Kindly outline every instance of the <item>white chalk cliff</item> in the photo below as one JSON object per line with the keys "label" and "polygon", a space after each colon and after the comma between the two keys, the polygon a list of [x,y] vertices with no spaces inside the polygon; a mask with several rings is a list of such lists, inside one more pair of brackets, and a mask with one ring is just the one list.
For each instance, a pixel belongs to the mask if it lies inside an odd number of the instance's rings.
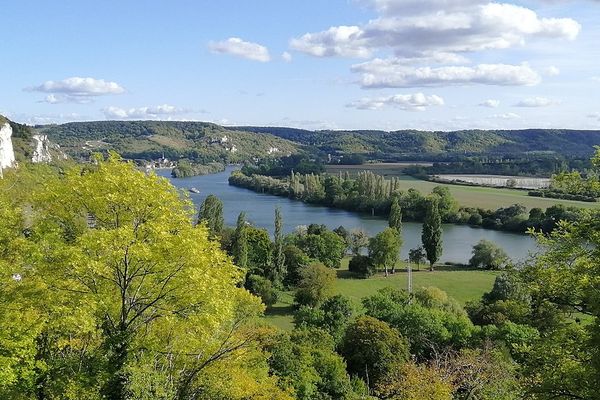
{"label": "white chalk cliff", "polygon": [[50,143],[46,135],[42,135],[36,134],[38,135],[33,135],[33,141],[34,149],[32,157],[32,162],[36,163],[47,162],[52,162],[52,156],[50,152]]}
{"label": "white chalk cliff", "polygon": [[11,139],[12,135],[12,129],[9,123],[7,122],[0,127],[0,168],[2,169],[12,167],[16,165],[15,156]]}

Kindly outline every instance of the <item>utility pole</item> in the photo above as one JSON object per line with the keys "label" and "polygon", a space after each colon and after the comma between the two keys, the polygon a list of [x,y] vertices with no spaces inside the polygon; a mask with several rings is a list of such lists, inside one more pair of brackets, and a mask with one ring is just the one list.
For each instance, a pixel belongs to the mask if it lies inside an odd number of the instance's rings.
{"label": "utility pole", "polygon": [[408,291],[409,295],[411,295],[413,286],[412,283],[412,263],[410,262],[407,263],[408,282]]}

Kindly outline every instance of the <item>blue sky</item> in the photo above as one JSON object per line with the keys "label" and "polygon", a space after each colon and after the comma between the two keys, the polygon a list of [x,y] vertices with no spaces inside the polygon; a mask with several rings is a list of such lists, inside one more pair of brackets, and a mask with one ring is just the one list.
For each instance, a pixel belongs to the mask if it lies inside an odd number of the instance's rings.
{"label": "blue sky", "polygon": [[17,0],[3,2],[3,33],[0,38],[0,112],[15,120],[31,124],[83,120],[127,119],[204,120],[230,125],[278,125],[317,129],[409,129],[447,130],[473,128],[522,128],[537,127],[600,129],[600,1],[537,0],[525,1],[442,0],[212,1],[42,1]]}

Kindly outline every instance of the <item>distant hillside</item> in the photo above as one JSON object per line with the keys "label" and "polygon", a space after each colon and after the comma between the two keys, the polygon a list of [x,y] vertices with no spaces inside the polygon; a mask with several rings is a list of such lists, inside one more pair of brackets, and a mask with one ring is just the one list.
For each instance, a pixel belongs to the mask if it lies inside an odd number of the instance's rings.
{"label": "distant hillside", "polygon": [[35,128],[38,132],[46,134],[71,155],[85,157],[91,152],[114,149],[128,158],[150,159],[159,157],[164,153],[167,158],[176,159],[183,157],[200,162],[238,162],[257,157],[280,156],[305,150],[322,154],[340,154],[359,153],[378,159],[422,158],[437,159],[441,156],[464,155],[514,156],[530,153],[542,152],[570,157],[588,158],[593,152],[593,145],[600,145],[600,131],[558,130],[535,129],[511,131],[503,130],[492,131],[476,130],[441,132],[406,130],[392,132],[363,130],[349,131],[314,131],[282,127],[225,127],[210,123],[173,121],[101,121],[97,122],[77,122],[58,125],[39,126]]}
{"label": "distant hillside", "polygon": [[446,132],[434,132],[407,130],[390,132],[382,131],[312,131],[281,127],[236,127],[236,129],[277,136],[308,146],[313,146],[328,153],[365,153],[373,155],[406,155],[466,154],[511,155],[533,152],[548,152],[568,156],[587,157],[592,154],[594,145],[600,145],[600,131],[531,129],[510,131],[504,130],[493,131],[473,130]]}
{"label": "distant hillside", "polygon": [[50,139],[60,144],[65,151],[75,157],[86,157],[93,151],[116,150],[126,158],[137,159],[155,159],[164,155],[169,159],[187,158],[200,162],[220,161],[225,162],[239,162],[255,157],[280,156],[299,152],[301,146],[285,139],[267,133],[259,135],[245,131],[226,128],[212,123],[173,121],[100,121],[96,122],[76,122],[59,125],[36,126],[36,131],[47,134]]}

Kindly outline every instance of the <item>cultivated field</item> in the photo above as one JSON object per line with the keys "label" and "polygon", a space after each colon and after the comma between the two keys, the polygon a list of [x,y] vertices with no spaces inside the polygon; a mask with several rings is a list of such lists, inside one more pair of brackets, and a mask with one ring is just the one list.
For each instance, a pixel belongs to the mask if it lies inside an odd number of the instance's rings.
{"label": "cultivated field", "polygon": [[397,176],[403,174],[403,170],[408,167],[417,165],[426,167],[434,165],[432,163],[424,162],[400,162],[396,163],[380,163],[357,165],[325,165],[326,172],[334,174],[341,172],[343,173],[348,172],[352,175],[362,171],[370,171],[374,173],[386,176]]}
{"label": "cultivated field", "polygon": [[[434,286],[443,290],[462,304],[472,300],[476,300],[491,289],[497,272],[488,271],[450,270],[442,267],[433,273],[429,272],[426,267],[422,266],[421,270],[413,272],[413,288]],[[385,287],[407,288],[407,273],[403,270],[386,278],[382,273],[368,279],[352,279],[347,269],[349,259],[345,259],[341,268],[338,273],[334,294],[342,294],[351,299],[355,306],[356,310],[360,312],[362,298],[373,294],[378,290]],[[265,318],[270,323],[283,329],[293,329],[293,323],[293,292],[281,293],[279,302],[268,311]]]}

